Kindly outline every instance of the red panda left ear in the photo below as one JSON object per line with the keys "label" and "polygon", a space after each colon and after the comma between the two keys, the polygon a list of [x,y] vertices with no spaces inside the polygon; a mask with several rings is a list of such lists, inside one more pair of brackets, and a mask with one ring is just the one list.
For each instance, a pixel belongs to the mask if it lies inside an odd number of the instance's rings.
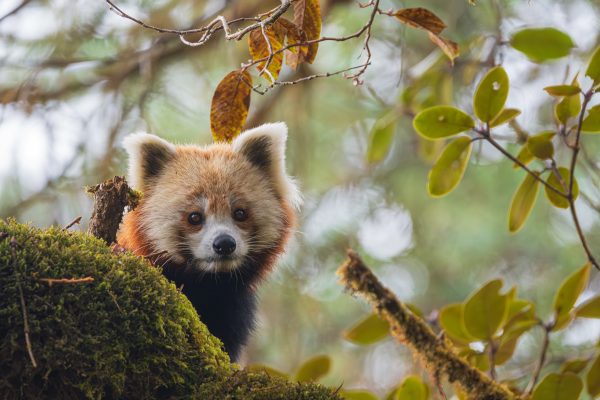
{"label": "red panda left ear", "polygon": [[269,123],[243,132],[233,140],[232,144],[233,150],[244,155],[250,162],[265,172],[268,177],[272,180],[277,194],[290,203],[293,207],[299,207],[301,200],[297,187],[292,178],[288,176],[285,170],[285,152],[287,136],[287,128],[286,124],[282,122],[276,123]]}
{"label": "red panda left ear", "polygon": [[176,151],[174,145],[154,135],[143,133],[130,134],[124,139],[123,144],[129,156],[129,183],[135,188],[143,191],[153,178],[157,177],[163,169],[166,164],[174,157]]}

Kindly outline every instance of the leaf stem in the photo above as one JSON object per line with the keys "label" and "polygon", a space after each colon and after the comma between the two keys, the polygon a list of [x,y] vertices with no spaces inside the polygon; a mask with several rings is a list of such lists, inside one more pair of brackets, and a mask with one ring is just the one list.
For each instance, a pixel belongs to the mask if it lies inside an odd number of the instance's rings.
{"label": "leaf stem", "polygon": [[545,362],[549,345],[549,337],[553,324],[543,324],[540,320],[540,325],[544,330],[544,337],[540,355],[538,363],[526,390],[525,394],[531,394],[540,377],[541,371]]}

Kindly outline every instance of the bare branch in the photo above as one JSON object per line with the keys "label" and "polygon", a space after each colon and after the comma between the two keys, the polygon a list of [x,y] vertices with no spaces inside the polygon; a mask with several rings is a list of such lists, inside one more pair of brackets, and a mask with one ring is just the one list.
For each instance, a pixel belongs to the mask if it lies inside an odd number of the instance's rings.
{"label": "bare branch", "polygon": [[0,18],[0,23],[7,18],[17,13],[31,2],[33,0],[23,0],[23,1],[10,11],[1,17]]}
{"label": "bare branch", "polygon": [[94,281],[94,277],[85,277],[81,278],[38,278],[38,280],[48,284],[50,287],[54,284],[70,284],[89,283]]}
{"label": "bare branch", "polygon": [[582,229],[575,206],[575,200],[573,191],[575,178],[574,174],[577,164],[577,160],[580,149],[580,141],[582,125],[585,112],[590,101],[594,93],[593,87],[584,94],[584,98],[580,112],[577,127],[574,145],[572,147],[572,155],[569,174],[569,186],[567,196],[569,203],[569,207],[571,214],[578,236],[586,254],[589,262],[597,269],[600,270],[600,266],[592,253]]}

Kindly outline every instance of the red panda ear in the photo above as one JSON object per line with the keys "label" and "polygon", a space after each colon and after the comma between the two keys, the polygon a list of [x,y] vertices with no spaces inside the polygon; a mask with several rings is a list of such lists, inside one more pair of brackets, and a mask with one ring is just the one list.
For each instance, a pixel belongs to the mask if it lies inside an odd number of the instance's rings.
{"label": "red panda ear", "polygon": [[278,195],[295,207],[299,206],[301,202],[298,190],[292,178],[287,175],[285,169],[285,152],[287,136],[287,128],[286,124],[282,122],[276,123],[269,123],[243,132],[233,140],[232,144],[233,150],[244,155],[250,162],[265,172],[271,179]]}
{"label": "red panda ear", "polygon": [[129,156],[129,180],[131,185],[137,189],[144,190],[151,179],[159,175],[163,168],[175,155],[175,146],[172,144],[154,135],[143,133],[130,134],[124,139],[123,144]]}

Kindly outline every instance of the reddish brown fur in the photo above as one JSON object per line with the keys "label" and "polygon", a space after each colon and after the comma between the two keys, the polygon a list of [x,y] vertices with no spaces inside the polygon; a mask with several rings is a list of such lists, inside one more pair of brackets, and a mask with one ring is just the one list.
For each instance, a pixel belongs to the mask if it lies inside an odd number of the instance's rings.
{"label": "reddish brown fur", "polygon": [[[174,166],[168,168],[177,171],[171,176],[172,180],[168,185],[174,188],[190,186],[189,182],[192,182],[185,167],[196,163],[197,157],[206,160],[217,159],[238,164],[241,170],[245,169],[249,170],[257,169],[240,155],[232,151],[228,145],[213,145],[207,149],[195,147],[178,147]],[[147,257],[165,249],[156,249],[145,234],[141,224],[146,218],[150,218],[149,211],[145,209],[145,198],[143,198],[138,207],[125,216],[116,239],[120,245],[140,256]],[[284,252],[286,244],[290,238],[296,225],[296,214],[289,202],[279,197],[279,205],[283,212],[283,228],[280,233],[279,238],[269,250],[255,255],[256,265],[258,269],[255,277],[250,283],[253,289],[260,280],[266,277],[273,268],[278,257]],[[227,199],[227,195],[232,190],[226,183],[235,185],[235,180],[231,180],[229,176],[220,168],[204,171],[203,175],[196,175],[196,178],[203,178],[201,183],[197,184],[198,188],[210,187],[211,191],[208,194],[208,210],[219,215],[230,213]],[[150,186],[146,188],[146,198],[153,195],[157,190]],[[200,229],[195,227],[182,223],[183,229]],[[169,262],[168,267],[177,267],[179,263]],[[198,190],[186,190],[194,194]],[[160,259],[155,261],[161,263]]]}

